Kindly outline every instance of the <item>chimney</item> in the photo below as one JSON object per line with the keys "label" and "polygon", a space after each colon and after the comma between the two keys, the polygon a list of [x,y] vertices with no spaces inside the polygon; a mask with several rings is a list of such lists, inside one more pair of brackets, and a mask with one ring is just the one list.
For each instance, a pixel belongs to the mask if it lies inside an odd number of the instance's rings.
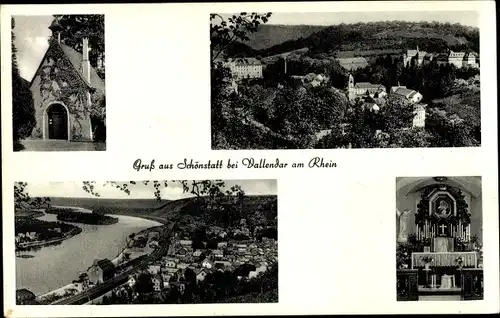
{"label": "chimney", "polygon": [[88,38],[83,38],[83,47],[82,51],[83,56],[82,65],[82,74],[85,79],[90,83],[90,68],[89,53],[90,49],[88,43]]}
{"label": "chimney", "polygon": [[57,39],[58,43],[61,43],[61,34],[62,28],[60,24],[59,23],[59,18],[55,18],[52,22],[49,28],[52,32],[53,37],[54,36],[57,36]]}

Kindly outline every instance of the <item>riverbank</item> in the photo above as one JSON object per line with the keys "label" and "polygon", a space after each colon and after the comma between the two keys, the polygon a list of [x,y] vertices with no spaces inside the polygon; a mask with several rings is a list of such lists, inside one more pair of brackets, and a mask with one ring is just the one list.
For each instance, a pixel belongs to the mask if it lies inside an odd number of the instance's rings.
{"label": "riverbank", "polygon": [[45,246],[59,243],[76,235],[81,233],[82,229],[78,227],[74,227],[70,232],[64,234],[62,237],[49,240],[41,241],[36,241],[21,243],[17,243],[16,246],[16,251],[22,251],[26,249]]}
{"label": "riverbank", "polygon": [[69,222],[74,223],[79,223],[95,225],[109,225],[114,224],[118,222],[118,218],[102,214],[95,213],[81,212],[74,208],[50,208],[46,210],[46,213],[52,214],[56,214],[59,221]]}
{"label": "riverbank", "polygon": [[[21,217],[15,218],[15,233],[16,237],[15,242],[16,251],[40,247],[48,245],[57,244],[82,232],[81,228],[75,225],[54,221],[44,221],[31,216]],[[34,216],[38,215],[38,212],[34,212]]]}
{"label": "riverbank", "polygon": [[[144,257],[155,250],[147,244],[144,248],[129,248],[127,245],[130,234],[134,233],[136,238],[142,236],[148,239],[150,232],[160,228],[163,226],[158,222],[150,222],[148,228],[144,228],[140,230],[128,232],[126,242],[120,244],[124,244],[119,251],[107,256],[101,254],[98,259],[109,258],[119,271],[126,268],[142,257]],[[66,281],[75,280],[73,283],[67,285],[63,282],[56,288],[48,292],[37,293],[37,299],[44,304],[47,304],[79,293],[83,291],[82,283],[77,281],[79,278],[77,277],[79,273],[75,273],[73,277],[70,276],[66,278]],[[85,272],[87,269],[82,268],[80,272]],[[130,218],[130,216],[123,216],[126,218]],[[89,264],[90,259],[85,262]],[[76,268],[81,267],[75,264]],[[103,230],[106,227],[102,227]]]}

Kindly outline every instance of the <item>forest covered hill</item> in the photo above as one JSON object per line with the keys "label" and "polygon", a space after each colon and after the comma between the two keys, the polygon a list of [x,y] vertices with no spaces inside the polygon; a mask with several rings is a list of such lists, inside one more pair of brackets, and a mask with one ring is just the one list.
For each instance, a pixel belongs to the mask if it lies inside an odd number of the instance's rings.
{"label": "forest covered hill", "polygon": [[264,57],[308,47],[312,53],[333,53],[341,51],[361,51],[400,50],[415,49],[418,44],[420,50],[428,52],[442,52],[448,49],[456,51],[466,51],[470,50],[479,52],[479,29],[459,24],[428,22],[383,21],[377,22],[333,25],[334,26],[307,26],[265,25],[259,26],[258,32],[249,35],[250,40],[244,43],[239,43],[231,48],[227,53],[231,56],[260,56]]}

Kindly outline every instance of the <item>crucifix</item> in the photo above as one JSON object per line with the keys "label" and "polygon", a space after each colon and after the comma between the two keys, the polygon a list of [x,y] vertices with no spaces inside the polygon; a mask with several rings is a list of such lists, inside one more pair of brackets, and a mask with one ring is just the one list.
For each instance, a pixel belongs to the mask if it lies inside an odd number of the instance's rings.
{"label": "crucifix", "polygon": [[445,235],[445,229],[448,227],[444,224],[442,224],[438,227],[441,229],[441,233],[439,234],[444,235]]}

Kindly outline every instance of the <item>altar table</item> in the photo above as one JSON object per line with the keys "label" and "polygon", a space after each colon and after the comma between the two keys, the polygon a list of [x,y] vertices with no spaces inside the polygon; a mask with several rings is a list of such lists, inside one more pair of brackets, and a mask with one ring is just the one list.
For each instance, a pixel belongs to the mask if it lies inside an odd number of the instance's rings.
{"label": "altar table", "polygon": [[411,269],[415,268],[424,267],[425,265],[424,257],[430,257],[433,259],[429,266],[438,267],[457,267],[456,259],[461,258],[463,267],[477,267],[477,253],[473,251],[471,252],[416,252],[412,253],[412,260]]}

